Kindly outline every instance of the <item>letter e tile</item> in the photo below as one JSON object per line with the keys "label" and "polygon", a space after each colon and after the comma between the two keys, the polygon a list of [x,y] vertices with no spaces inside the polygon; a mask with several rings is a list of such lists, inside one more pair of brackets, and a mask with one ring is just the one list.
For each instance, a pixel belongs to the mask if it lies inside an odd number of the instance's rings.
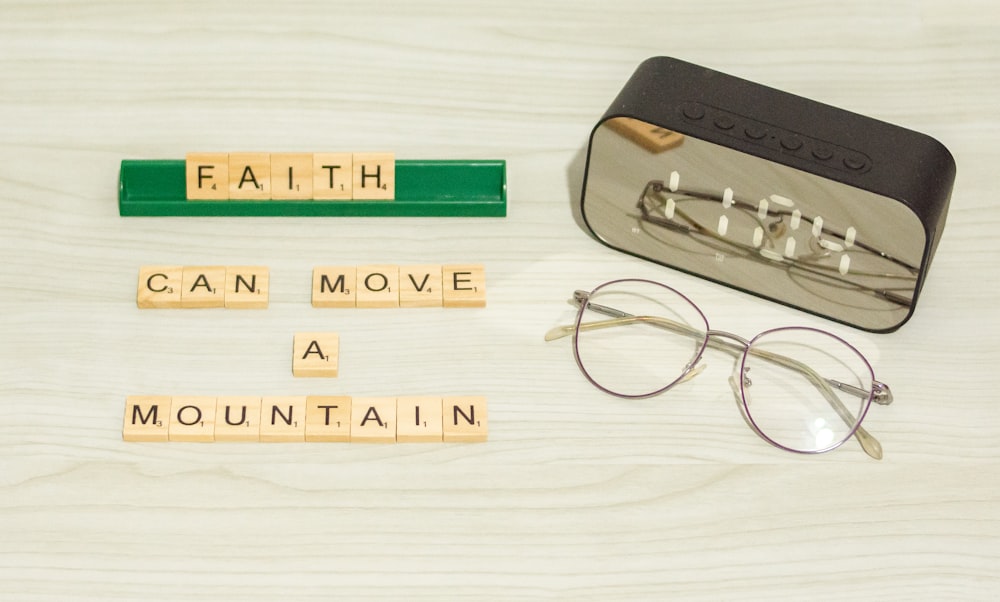
{"label": "letter e tile", "polygon": [[485,268],[481,265],[452,265],[443,267],[442,272],[443,288],[443,306],[448,307],[486,307],[486,289]]}
{"label": "letter e tile", "polygon": [[461,397],[445,397],[442,404],[443,416],[443,441],[448,442],[482,442],[487,440],[488,436],[487,403],[484,396],[463,396]]}

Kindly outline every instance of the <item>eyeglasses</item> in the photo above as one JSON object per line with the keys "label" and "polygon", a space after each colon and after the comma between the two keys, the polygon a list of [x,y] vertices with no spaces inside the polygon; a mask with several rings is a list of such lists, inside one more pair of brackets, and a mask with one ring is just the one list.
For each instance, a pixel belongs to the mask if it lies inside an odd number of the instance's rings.
{"label": "eyeglasses", "polygon": [[821,295],[828,294],[824,287],[846,288],[879,298],[898,306],[909,307],[912,303],[912,293],[919,269],[858,239],[853,227],[846,232],[835,232],[819,217],[810,217],[799,210],[784,208],[790,201],[781,197],[765,198],[754,204],[733,196],[730,190],[725,197],[674,188],[659,180],[651,180],[645,185],[637,203],[639,225],[656,240],[671,246],[680,245],[688,252],[713,254],[719,252],[786,267],[789,276],[803,288]]}
{"label": "eyeglasses", "polygon": [[[853,436],[871,458],[882,459],[882,445],[860,425],[872,402],[886,406],[893,401],[889,387],[875,379],[871,365],[856,348],[829,332],[807,327],[782,327],[765,331],[748,340],[731,333],[711,329],[702,311],[684,295],[668,286],[650,280],[624,279],[604,283],[590,292],[576,291],[571,302],[580,307],[574,324],[554,328],[544,335],[546,342],[572,335],[575,361],[586,378],[599,389],[619,397],[637,399],[653,397],[697,375],[705,366],[697,364],[708,346],[737,356],[734,374],[729,380],[748,425],[764,440],[780,449],[800,453],[831,452]],[[588,322],[596,313],[599,319]]]}

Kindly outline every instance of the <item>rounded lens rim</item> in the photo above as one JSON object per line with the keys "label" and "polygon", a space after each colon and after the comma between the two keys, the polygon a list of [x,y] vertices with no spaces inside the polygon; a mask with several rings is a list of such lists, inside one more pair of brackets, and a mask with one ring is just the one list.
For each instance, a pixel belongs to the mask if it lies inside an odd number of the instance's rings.
{"label": "rounded lens rim", "polygon": [[684,294],[669,286],[653,280],[637,278],[624,278],[606,282],[596,287],[588,293],[588,300],[603,289],[625,283],[640,283],[653,285],[664,289],[675,294],[685,301],[697,314],[704,324],[705,335],[702,339],[695,354],[677,378],[666,385],[648,393],[628,394],[617,392],[604,386],[595,380],[586,369],[581,359],[579,349],[579,331],[586,308],[586,303],[582,303],[579,309],[574,323],[573,338],[573,352],[576,363],[580,371],[591,384],[598,389],[612,396],[628,399],[644,399],[656,396],[668,390],[686,377],[698,363],[703,355],[710,339],[708,319],[698,306]]}
{"label": "rounded lens rim", "polygon": [[861,360],[873,384],[867,398],[863,400],[861,410],[855,423],[846,435],[839,440],[822,449],[810,450],[797,449],[781,444],[764,433],[754,419],[749,407],[744,379],[738,377],[742,409],[748,422],[757,435],[772,445],[785,451],[802,454],[819,454],[828,452],[836,449],[855,436],[870,408],[875,395],[874,386],[875,379],[874,370],[867,358],[854,346],[841,337],[829,331],[806,326],[785,326],[769,329],[761,332],[750,339],[739,362],[738,375],[745,374],[747,358],[752,347],[760,338],[776,333],[794,331],[810,332],[823,335],[847,347]]}

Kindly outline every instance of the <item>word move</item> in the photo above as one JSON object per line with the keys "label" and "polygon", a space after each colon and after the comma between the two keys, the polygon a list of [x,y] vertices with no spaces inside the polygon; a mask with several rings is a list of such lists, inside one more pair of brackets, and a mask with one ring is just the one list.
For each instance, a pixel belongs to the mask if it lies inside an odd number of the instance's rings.
{"label": "word move", "polygon": [[187,153],[185,162],[186,196],[188,200],[392,200],[395,196],[395,153],[245,153]]}
{"label": "word move", "polygon": [[482,442],[488,440],[487,399],[481,396],[436,397],[432,396],[382,397],[318,396],[269,397],[130,396],[126,400],[123,431],[123,440],[135,442],[368,442],[374,443],[443,442]]}
{"label": "word move", "polygon": [[378,266],[339,267],[318,267],[313,270],[312,303],[314,307],[336,308],[455,307],[486,307],[485,267],[481,265],[428,265],[406,266],[382,265]]}

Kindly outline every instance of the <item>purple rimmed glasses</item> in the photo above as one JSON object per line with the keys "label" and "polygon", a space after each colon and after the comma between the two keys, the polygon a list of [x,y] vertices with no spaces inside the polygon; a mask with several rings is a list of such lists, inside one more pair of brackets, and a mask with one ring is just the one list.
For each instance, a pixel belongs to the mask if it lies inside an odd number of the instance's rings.
{"label": "purple rimmed glasses", "polygon": [[764,440],[781,449],[799,453],[821,453],[835,449],[854,436],[868,455],[881,460],[881,444],[860,425],[873,401],[884,406],[893,401],[889,387],[875,379],[871,365],[857,349],[829,332],[807,327],[782,327],[765,331],[750,339],[710,328],[706,317],[692,301],[671,287],[650,280],[624,279],[604,283],[590,292],[576,291],[572,301],[580,308],[574,325],[552,328],[544,337],[548,341],[572,335],[574,356],[582,373],[595,387],[618,397],[638,399],[655,396],[698,374],[703,366],[697,365],[707,347],[728,351],[738,358],[730,383],[737,396],[748,425]]}

